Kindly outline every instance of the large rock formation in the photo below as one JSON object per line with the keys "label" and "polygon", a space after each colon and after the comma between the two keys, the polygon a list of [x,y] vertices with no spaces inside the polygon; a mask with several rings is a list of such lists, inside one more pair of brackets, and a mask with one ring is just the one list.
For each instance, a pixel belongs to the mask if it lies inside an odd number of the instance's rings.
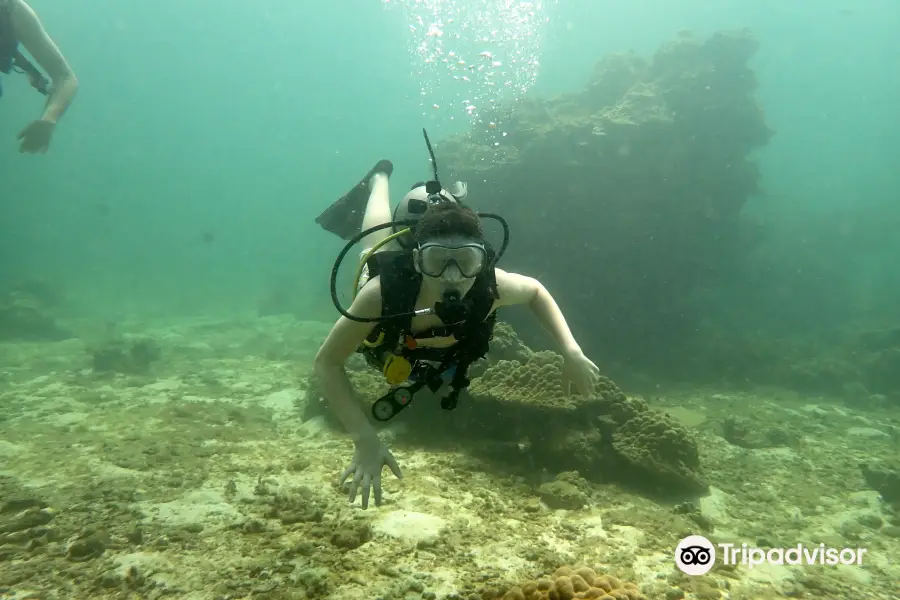
{"label": "large rock formation", "polygon": [[477,125],[470,134],[445,139],[437,149],[444,176],[470,181],[471,200],[478,209],[496,211],[508,217],[513,233],[512,245],[503,266],[539,277],[560,300],[580,339],[594,355],[605,360],[629,361],[647,366],[668,359],[671,346],[696,325],[697,313],[691,294],[729,268],[737,243],[738,214],[750,195],[756,191],[759,172],[750,152],[768,142],[772,133],[755,98],[756,78],[747,64],[759,45],[747,31],[717,33],[704,42],[686,35],[661,47],[650,61],[633,54],[612,54],[599,62],[588,85],[582,91],[550,99],[529,99],[511,114],[496,114],[496,127]]}

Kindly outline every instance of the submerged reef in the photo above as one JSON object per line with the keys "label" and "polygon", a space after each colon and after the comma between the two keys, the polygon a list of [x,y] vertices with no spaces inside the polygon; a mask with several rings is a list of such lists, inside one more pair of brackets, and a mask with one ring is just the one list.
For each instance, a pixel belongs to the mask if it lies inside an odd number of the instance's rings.
{"label": "submerged reef", "polygon": [[709,381],[736,387],[760,385],[775,385],[803,392],[819,393],[842,398],[853,404],[900,405],[900,327],[849,329],[841,332],[803,333],[787,336],[755,329],[750,331],[723,325],[704,327],[682,345],[684,357],[677,365],[680,375],[690,380]]}
{"label": "submerged reef", "polygon": [[[693,296],[732,268],[742,247],[738,224],[739,213],[749,197],[758,191],[759,169],[751,152],[767,144],[772,134],[755,96],[758,81],[748,65],[759,44],[747,30],[718,32],[704,41],[686,35],[661,46],[650,60],[632,53],[610,55],[600,61],[583,90],[550,98],[524,100],[510,115],[505,107],[498,107],[491,128],[477,123],[471,132],[444,139],[437,149],[442,168],[454,177],[471,182],[472,200],[480,210],[495,211],[507,217],[514,237],[504,263],[518,265],[529,274],[536,276],[565,303],[567,316],[591,356],[650,368],[679,358],[678,343],[697,326],[703,315]],[[530,341],[539,332],[515,322]]]}
{"label": "submerged reef", "polygon": [[71,338],[75,336],[57,324],[53,312],[62,301],[61,296],[51,285],[37,281],[23,281],[0,290],[0,341],[23,341],[36,342],[59,341]]}
{"label": "submerged reef", "polygon": [[[703,477],[696,442],[686,430],[665,414],[650,407],[641,399],[628,397],[609,379],[602,377],[593,397],[564,393],[562,386],[563,357],[551,351],[533,351],[523,344],[508,324],[498,328],[487,360],[482,362],[451,417],[438,408],[439,402],[427,392],[420,392],[415,401],[393,421],[410,423],[410,437],[421,443],[435,443],[438,438],[469,442],[471,450],[511,466],[525,466],[533,472],[577,471],[583,477],[597,481],[615,481],[659,496],[680,497],[706,492],[707,486]],[[355,360],[348,373],[365,410],[389,389],[382,376]],[[306,420],[323,414],[335,428],[339,425],[322,394],[315,376],[311,375],[308,382],[307,399],[301,408]],[[503,356],[516,355],[521,359],[496,359],[495,349]]]}

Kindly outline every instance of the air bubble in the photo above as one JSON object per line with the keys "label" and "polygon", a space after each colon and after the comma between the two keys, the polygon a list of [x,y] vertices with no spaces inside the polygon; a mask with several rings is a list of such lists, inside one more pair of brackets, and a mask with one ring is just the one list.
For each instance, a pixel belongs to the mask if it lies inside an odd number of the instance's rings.
{"label": "air bubble", "polygon": [[494,139],[500,137],[503,121],[521,99],[534,86],[540,64],[544,28],[557,1],[491,0],[382,0],[384,6],[403,11],[407,18],[410,57],[414,62],[414,71],[422,88],[421,97],[423,110],[430,106],[435,110],[445,105],[440,118],[451,118],[455,115],[467,118],[489,138],[483,142],[495,144]]}

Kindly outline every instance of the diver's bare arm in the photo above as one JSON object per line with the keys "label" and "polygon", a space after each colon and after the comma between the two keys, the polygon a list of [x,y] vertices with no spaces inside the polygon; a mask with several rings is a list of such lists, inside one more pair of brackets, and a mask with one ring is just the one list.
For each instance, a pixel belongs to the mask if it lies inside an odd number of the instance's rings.
{"label": "diver's bare arm", "polygon": [[499,298],[495,303],[495,307],[515,305],[528,305],[534,313],[541,324],[550,334],[557,343],[562,353],[569,354],[581,352],[580,346],[576,342],[560,309],[553,297],[539,281],[533,278],[496,269],[496,274]]}
{"label": "diver's bare arm", "polygon": [[[353,388],[345,369],[345,363],[372,330],[375,324],[357,322],[342,316],[335,324],[316,356],[315,363],[315,371],[321,382],[323,393],[347,431],[355,441],[363,437],[376,435],[375,430],[355,397]],[[348,310],[351,314],[362,317],[376,317],[381,315],[381,301],[380,280],[376,277],[366,283]]]}
{"label": "diver's bare arm", "polygon": [[20,42],[44,70],[52,80],[51,92],[41,119],[55,123],[63,115],[75,96],[78,88],[78,81],[74,73],[59,49],[47,33],[35,11],[23,0],[13,0],[11,13],[13,29]]}

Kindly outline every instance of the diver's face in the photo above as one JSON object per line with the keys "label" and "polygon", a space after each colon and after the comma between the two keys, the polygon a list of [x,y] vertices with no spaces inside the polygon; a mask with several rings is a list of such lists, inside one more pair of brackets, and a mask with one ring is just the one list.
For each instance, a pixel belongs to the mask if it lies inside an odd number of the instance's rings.
{"label": "diver's face", "polygon": [[420,244],[414,251],[414,263],[417,270],[423,277],[423,282],[442,291],[448,289],[457,289],[463,296],[471,289],[477,276],[485,267],[487,260],[486,250],[481,240],[459,236],[442,236]]}

